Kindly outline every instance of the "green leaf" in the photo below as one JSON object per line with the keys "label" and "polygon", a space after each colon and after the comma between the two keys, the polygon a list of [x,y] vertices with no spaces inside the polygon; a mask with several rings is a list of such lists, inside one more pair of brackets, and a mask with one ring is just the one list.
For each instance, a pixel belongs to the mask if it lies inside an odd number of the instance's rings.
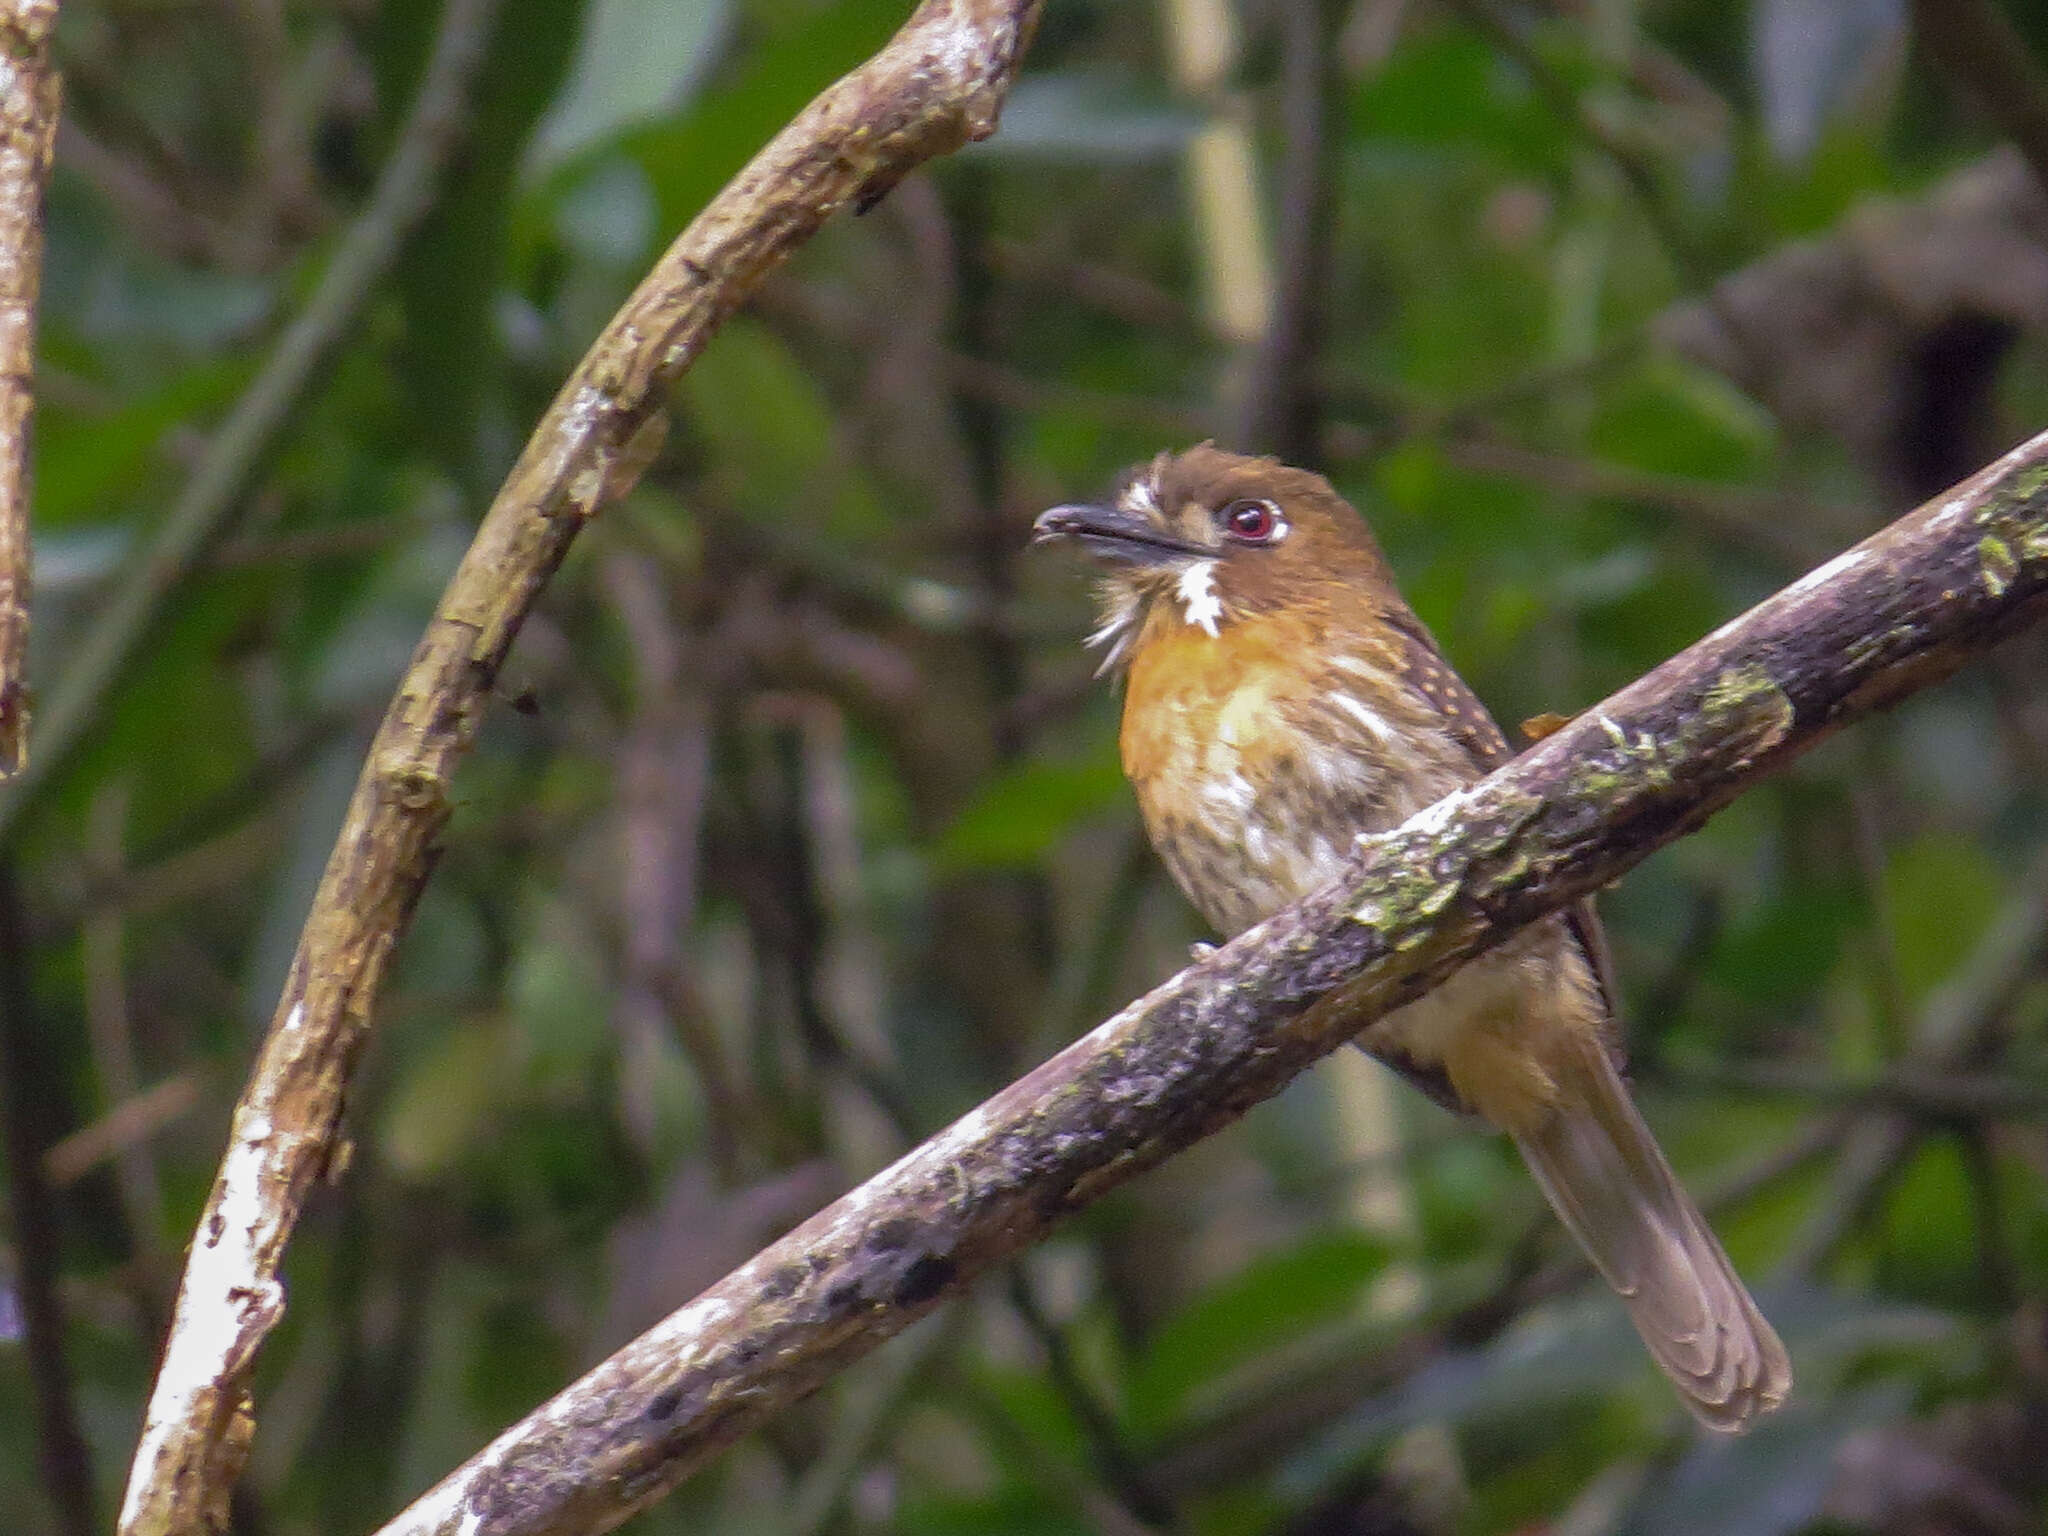
{"label": "green leaf", "polygon": [[1318,1235],[1282,1252],[1263,1257],[1190,1304],[1159,1328],[1131,1375],[1126,1396],[1133,1422],[1150,1431],[1165,1427],[1194,1393],[1232,1368],[1298,1338],[1316,1326],[1339,1321],[1356,1311],[1367,1285],[1382,1271],[1390,1252],[1385,1243],[1359,1231],[1342,1231]]}
{"label": "green leaf", "polygon": [[1887,1200],[1879,1251],[1878,1277],[1886,1294],[1936,1305],[1995,1304],[1994,1296],[1986,1295],[1982,1257],[1984,1237],[1979,1225],[1987,1206],[1977,1195],[1959,1143],[1951,1137],[1927,1140],[1908,1163]]}
{"label": "green leaf", "polygon": [[1885,884],[1894,929],[1893,947],[1901,983],[1909,1000],[1919,1001],[1970,953],[1997,911],[2004,882],[1984,846],[1943,831],[1929,831],[1893,854],[1886,865]]}
{"label": "green leaf", "polygon": [[398,368],[412,403],[417,428],[451,471],[468,481],[478,478],[472,458],[476,424],[498,346],[494,308],[505,280],[514,188],[527,137],[552,98],[567,66],[583,0],[507,0],[497,23],[475,97],[464,149],[426,222],[410,242],[397,276],[405,329]]}
{"label": "green leaf", "polygon": [[125,778],[134,788],[129,825],[132,838],[142,844],[177,822],[191,807],[232,784],[243,770],[249,738],[244,691],[221,665],[220,655],[261,609],[272,581],[261,575],[238,571],[194,580],[157,626],[150,642],[123,671],[62,777],[61,803],[76,809],[98,785]]}
{"label": "green leaf", "polygon": [[446,1030],[407,1067],[381,1118],[377,1137],[381,1156],[400,1177],[424,1183],[456,1167],[466,1151],[486,1141],[486,1125],[503,1096],[510,1077],[513,1055],[504,1020],[493,1017],[462,1022]]}
{"label": "green leaf", "polygon": [[1069,761],[1032,761],[1013,768],[989,782],[941,835],[933,853],[938,865],[950,870],[1030,867],[1042,859],[1051,847],[1083,819],[1120,802],[1126,793],[1121,769],[1111,750],[1092,758]]}
{"label": "green leaf", "polygon": [[613,998],[604,954],[586,909],[551,894],[535,902],[522,943],[504,985],[519,1056],[529,1067],[529,1080],[544,1090],[576,1085],[601,1055],[612,1047],[614,1036],[608,1020]]}
{"label": "green leaf", "polygon": [[729,0],[589,0],[569,77],[534,135],[529,154],[529,170],[545,170],[608,141],[623,129],[670,113],[701,72],[727,29],[732,9]]}
{"label": "green leaf", "polygon": [[184,476],[166,470],[158,451],[174,428],[207,419],[244,384],[249,368],[238,360],[193,367],[177,373],[167,385],[108,412],[83,412],[54,401],[40,404],[33,434],[35,515],[39,527],[54,527],[129,518],[131,498],[146,493],[162,503],[174,495]]}
{"label": "green leaf", "polygon": [[743,68],[722,86],[707,92],[682,117],[625,134],[617,146],[641,164],[654,188],[664,231],[679,231],[742,166],[816,94],[876,50],[906,18],[906,10],[862,0],[837,0],[751,52]]}
{"label": "green leaf", "polygon": [[1833,969],[1846,937],[1868,913],[1855,888],[1843,883],[1802,883],[1787,892],[1750,907],[1732,922],[1715,946],[1706,972],[1712,981],[1748,1001],[1787,1009],[1818,990]]}
{"label": "green leaf", "polygon": [[796,522],[841,541],[866,544],[886,529],[892,520],[872,484],[859,468],[834,452],[835,415],[829,397],[776,334],[760,324],[739,320],[728,323],[682,380],[678,394],[692,428],[704,438],[718,470],[711,483],[716,494],[744,516],[772,523]]}
{"label": "green leaf", "polygon": [[947,1493],[912,1495],[889,1524],[904,1536],[1096,1536],[1102,1524],[1086,1520],[1077,1512],[1063,1507],[1052,1491],[1035,1489],[1020,1481],[1007,1482],[991,1495],[977,1497]]}
{"label": "green leaf", "polygon": [[1524,172],[1564,170],[1571,153],[1571,139],[1558,131],[1551,113],[1490,41],[1462,27],[1445,27],[1396,51],[1381,69],[1369,72],[1352,99],[1351,133],[1370,142],[1392,142],[1440,148],[1478,149]]}
{"label": "green leaf", "polygon": [[1004,107],[1000,133],[970,150],[978,158],[1064,158],[1096,163],[1157,161],[1180,153],[1203,122],[1200,116],[1160,94],[1154,85],[1093,70],[1071,70],[1029,74],[1017,83]]}
{"label": "green leaf", "polygon": [[1729,481],[1758,470],[1776,443],[1776,433],[1769,416],[1719,375],[1661,358],[1635,372],[1603,398],[1599,414],[1589,428],[1588,447],[1596,456],[1662,473]]}
{"label": "green leaf", "polygon": [[1895,1422],[1908,1411],[1910,1394],[1894,1382],[1839,1396],[1822,1413],[1796,1405],[1747,1437],[1704,1440],[1650,1486],[1620,1528],[1630,1536],[1784,1536],[1811,1528],[1828,1494],[1842,1478],[1841,1454],[1846,1440],[1868,1429]]}

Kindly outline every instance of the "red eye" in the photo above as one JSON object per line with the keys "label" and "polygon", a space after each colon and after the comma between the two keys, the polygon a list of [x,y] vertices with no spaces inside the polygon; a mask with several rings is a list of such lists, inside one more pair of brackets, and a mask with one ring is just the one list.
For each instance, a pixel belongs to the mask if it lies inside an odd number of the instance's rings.
{"label": "red eye", "polygon": [[1276,542],[1286,532],[1286,523],[1273,503],[1259,499],[1242,499],[1230,503],[1223,508],[1220,517],[1224,529],[1232,537],[1243,542],[1261,544]]}

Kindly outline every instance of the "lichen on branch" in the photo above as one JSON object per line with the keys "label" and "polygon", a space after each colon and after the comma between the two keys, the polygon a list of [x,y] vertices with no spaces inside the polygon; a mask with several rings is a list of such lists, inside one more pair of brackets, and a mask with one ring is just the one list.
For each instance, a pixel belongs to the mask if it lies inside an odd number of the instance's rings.
{"label": "lichen on branch", "polygon": [[[1242,1114],[1383,1011],[1401,1005],[1519,928],[1597,890],[1844,725],[1938,679],[2048,610],[2048,434],[2044,434],[1716,631],[1480,781],[1386,833],[1360,839],[1346,876],[1197,962],[784,1237],[510,1429],[384,1529],[382,1536],[575,1536],[609,1529],[660,1497],[728,1444],[1042,1235],[1061,1218]],[[2005,553],[1987,581],[1981,544],[1990,535]]]}

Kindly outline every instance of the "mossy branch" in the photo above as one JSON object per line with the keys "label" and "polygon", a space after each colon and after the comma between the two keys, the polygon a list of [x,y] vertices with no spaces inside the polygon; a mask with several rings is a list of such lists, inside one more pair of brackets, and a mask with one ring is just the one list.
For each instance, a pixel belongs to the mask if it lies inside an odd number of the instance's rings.
{"label": "mossy branch", "polygon": [[1959,487],[1815,571],[1560,729],[1491,776],[1385,834],[1361,839],[1347,876],[1190,967],[789,1234],[521,1421],[384,1529],[382,1536],[581,1536],[610,1528],[661,1496],[731,1442],[1118,1184],[1235,1119],[1378,1014],[1409,1000],[1518,928],[1598,889],[1839,728],[1936,680],[2048,610],[2048,435],[2043,433]]}

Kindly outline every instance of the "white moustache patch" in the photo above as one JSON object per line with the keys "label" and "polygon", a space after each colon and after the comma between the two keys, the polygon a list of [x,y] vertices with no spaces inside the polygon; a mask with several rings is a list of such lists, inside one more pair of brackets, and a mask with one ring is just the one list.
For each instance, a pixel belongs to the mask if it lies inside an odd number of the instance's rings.
{"label": "white moustache patch", "polygon": [[1215,560],[1203,560],[1192,564],[1185,569],[1178,580],[1177,589],[1187,624],[1203,629],[1211,638],[1217,637],[1223,613],[1222,603],[1214,585]]}

